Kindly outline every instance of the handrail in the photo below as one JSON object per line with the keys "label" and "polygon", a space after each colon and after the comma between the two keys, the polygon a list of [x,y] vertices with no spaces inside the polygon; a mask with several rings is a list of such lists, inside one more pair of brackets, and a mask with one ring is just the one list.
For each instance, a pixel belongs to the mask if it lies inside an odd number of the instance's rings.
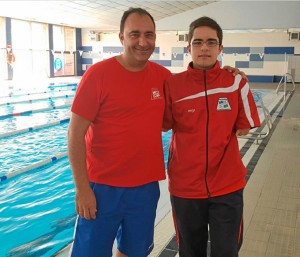
{"label": "handrail", "polygon": [[286,83],[289,81],[291,81],[293,86],[291,90],[289,91],[293,92],[295,89],[295,85],[293,77],[290,73],[285,73],[282,77],[276,89],[276,94],[278,94],[279,90],[280,87],[283,86],[284,98],[285,101],[286,99],[286,91],[287,93],[286,87]]}
{"label": "handrail", "polygon": [[262,140],[268,136],[273,126],[272,118],[268,109],[264,104],[263,100],[259,93],[255,92],[252,92],[254,97],[255,97],[258,99],[258,103],[256,103],[257,108],[261,108],[263,113],[264,119],[267,129],[267,131],[263,132],[250,131],[248,135],[244,136],[239,136],[239,138],[250,139],[254,139],[258,144],[258,140]]}

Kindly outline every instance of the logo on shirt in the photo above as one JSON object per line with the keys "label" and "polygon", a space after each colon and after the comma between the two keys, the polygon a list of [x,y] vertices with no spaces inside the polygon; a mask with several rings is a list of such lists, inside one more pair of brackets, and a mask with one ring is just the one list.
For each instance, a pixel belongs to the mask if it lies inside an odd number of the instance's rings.
{"label": "logo on shirt", "polygon": [[162,97],[158,89],[156,88],[151,88],[151,100],[163,99],[162,98]]}
{"label": "logo on shirt", "polygon": [[227,98],[219,98],[218,101],[217,110],[220,111],[231,110],[231,108],[229,102]]}
{"label": "logo on shirt", "polygon": [[195,111],[195,109],[188,109],[187,112],[192,113],[196,112]]}

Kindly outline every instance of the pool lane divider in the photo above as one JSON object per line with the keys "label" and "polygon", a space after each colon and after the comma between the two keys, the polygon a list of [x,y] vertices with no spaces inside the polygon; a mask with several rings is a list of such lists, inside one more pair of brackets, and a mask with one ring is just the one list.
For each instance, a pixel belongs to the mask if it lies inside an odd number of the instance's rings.
{"label": "pool lane divider", "polygon": [[[66,87],[66,88],[67,89],[57,89],[59,88],[52,85],[51,85],[47,87],[49,90],[39,91],[30,91],[29,93],[25,91],[25,92],[20,89],[19,92],[15,91],[15,94],[12,93],[8,95],[0,95],[0,100],[1,98],[5,98],[9,97],[12,98],[17,96],[17,97],[21,96],[25,96],[39,94],[48,93],[52,93],[55,91],[59,92],[68,91],[76,91],[78,83],[73,83],[71,84],[66,84],[63,86],[59,86],[62,87]],[[67,88],[67,87],[74,87],[72,88]]]}
{"label": "pool lane divider", "polygon": [[52,126],[61,124],[66,123],[70,121],[70,118],[67,118],[57,121],[45,124],[39,125],[32,127],[22,129],[4,133],[2,134],[0,134],[0,138],[4,138],[9,136],[23,133],[30,132],[31,132],[38,129]]}
{"label": "pool lane divider", "polygon": [[78,85],[78,83],[74,82],[76,83],[66,83],[52,84],[47,87],[51,90],[53,90],[64,87],[77,87]]}
{"label": "pool lane divider", "polygon": [[44,160],[37,162],[22,169],[11,172],[5,175],[0,177],[0,183],[5,181],[20,174],[30,171],[34,169],[39,168],[46,165],[50,163],[52,163],[69,155],[67,154],[69,153],[65,152],[56,155]]}
{"label": "pool lane divider", "polygon": [[46,100],[50,100],[62,98],[73,98],[74,96],[74,94],[65,94],[67,95],[55,96],[43,97],[35,99],[31,99],[16,101],[6,102],[0,103],[0,106],[9,105],[24,103],[33,103],[37,101]]}
{"label": "pool lane divider", "polygon": [[63,107],[71,106],[72,102],[70,102],[70,103],[62,105],[55,106],[51,107],[49,107],[38,109],[25,111],[16,113],[12,113],[3,115],[0,115],[0,120],[2,120],[10,117],[17,116],[23,116],[38,112],[43,111],[51,110]]}

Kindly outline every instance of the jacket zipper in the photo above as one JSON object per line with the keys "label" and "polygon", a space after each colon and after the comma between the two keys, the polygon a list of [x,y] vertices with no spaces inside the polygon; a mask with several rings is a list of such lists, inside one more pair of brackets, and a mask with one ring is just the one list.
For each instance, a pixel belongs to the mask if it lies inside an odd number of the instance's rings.
{"label": "jacket zipper", "polygon": [[205,92],[206,106],[207,117],[206,124],[206,158],[205,175],[205,183],[208,197],[209,199],[211,195],[209,189],[207,180],[208,166],[208,153],[209,155],[208,148],[208,141],[209,117],[209,112],[208,97],[207,92],[206,75],[206,70],[203,70],[204,74],[204,88]]}

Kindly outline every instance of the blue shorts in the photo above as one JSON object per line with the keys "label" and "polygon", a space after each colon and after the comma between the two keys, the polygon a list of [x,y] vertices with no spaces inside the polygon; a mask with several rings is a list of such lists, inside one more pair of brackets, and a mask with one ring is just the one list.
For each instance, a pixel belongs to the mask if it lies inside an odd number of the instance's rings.
{"label": "blue shorts", "polygon": [[131,257],[146,257],[153,250],[154,225],[157,205],[160,193],[158,181],[141,186],[135,187],[115,187],[93,183],[90,184],[96,196],[97,206],[97,210],[96,219],[87,220],[78,216],[75,228],[75,232],[73,246],[71,250],[71,257],[111,257],[114,240],[117,239],[117,246],[120,252]]}

